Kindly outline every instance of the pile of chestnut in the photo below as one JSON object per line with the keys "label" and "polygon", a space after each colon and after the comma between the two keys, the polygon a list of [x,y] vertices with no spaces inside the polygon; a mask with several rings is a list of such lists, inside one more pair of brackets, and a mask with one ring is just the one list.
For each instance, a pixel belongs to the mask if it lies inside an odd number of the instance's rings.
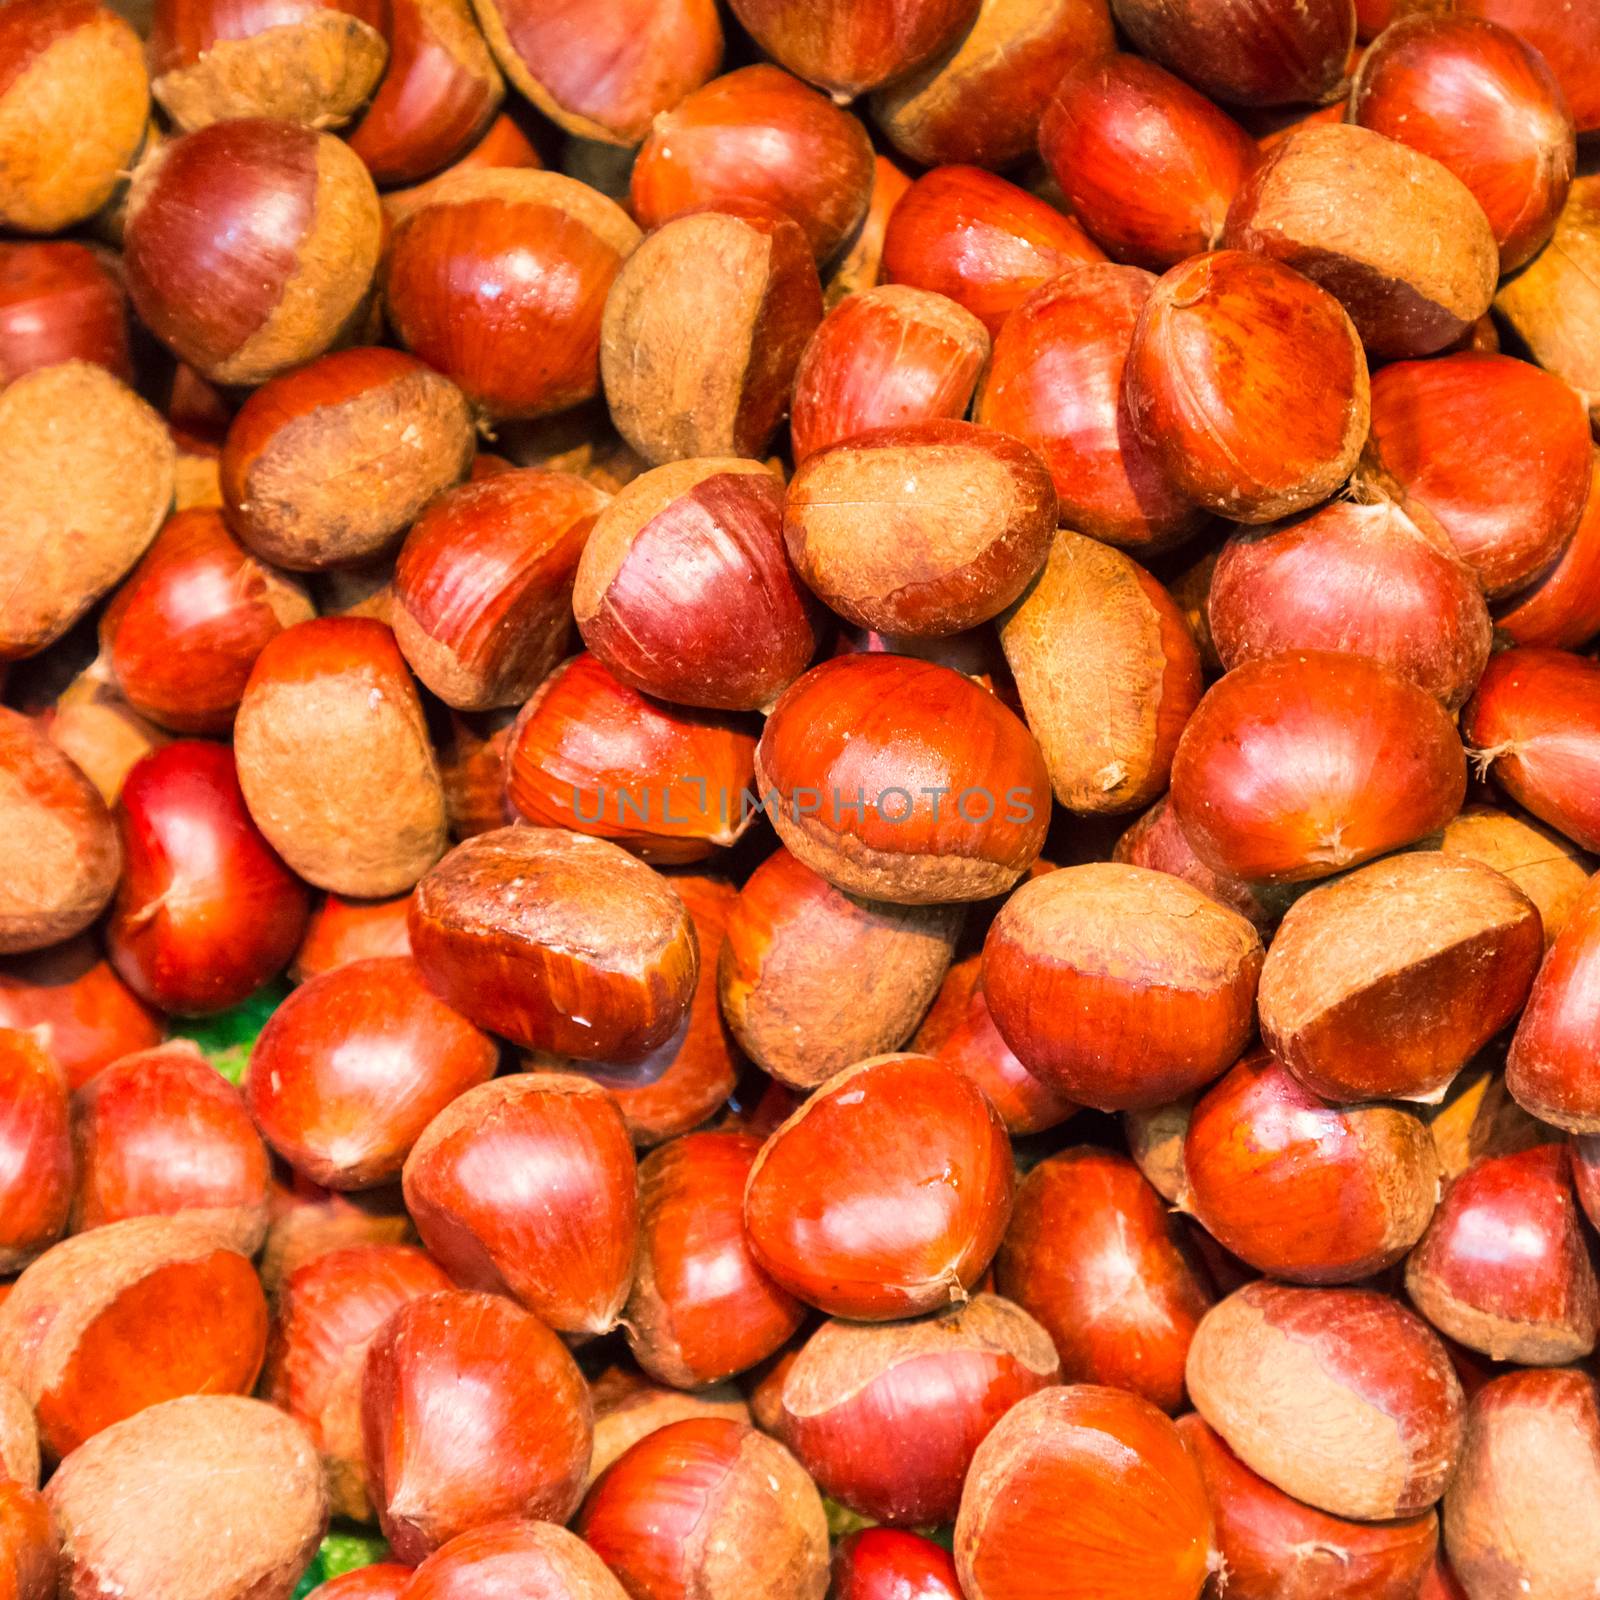
{"label": "pile of chestnut", "polygon": [[0,0],[0,1600],[1144,1600],[1598,1600],[1600,1554],[1600,0],[109,0]]}

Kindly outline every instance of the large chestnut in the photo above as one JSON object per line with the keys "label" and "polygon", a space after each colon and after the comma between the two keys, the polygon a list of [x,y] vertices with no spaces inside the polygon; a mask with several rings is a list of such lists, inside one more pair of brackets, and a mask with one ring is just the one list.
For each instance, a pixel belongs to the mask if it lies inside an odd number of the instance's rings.
{"label": "large chestnut", "polygon": [[16,1272],[55,1242],[66,1229],[74,1192],[74,1154],[70,1137],[68,1086],[63,1070],[40,1043],[36,1033],[0,1027],[0,1157],[0,1271]]}

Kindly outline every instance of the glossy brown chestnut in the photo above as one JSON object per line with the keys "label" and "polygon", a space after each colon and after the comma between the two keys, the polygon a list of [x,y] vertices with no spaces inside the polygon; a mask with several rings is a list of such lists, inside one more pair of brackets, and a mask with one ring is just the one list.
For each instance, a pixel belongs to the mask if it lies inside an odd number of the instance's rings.
{"label": "glossy brown chestnut", "polygon": [[313,911],[304,937],[288,972],[292,982],[302,983],[358,960],[411,955],[407,923],[410,895],[402,895],[380,900],[356,900],[329,894]]}
{"label": "glossy brown chestnut", "polygon": [[755,1264],[745,1238],[742,1207],[746,1179],[761,1147],[759,1139],[736,1133],[691,1133],[654,1151],[639,1167],[639,1252],[634,1284],[623,1318],[633,1354],[652,1377],[680,1388],[696,1389],[750,1369],[779,1349],[800,1326],[805,1309]]}
{"label": "glossy brown chestnut", "polygon": [[309,911],[307,890],[270,847],[250,817],[228,747],[186,739],[165,746],[140,761],[128,775],[116,811],[125,865],[106,932],[108,953],[122,978],[149,1004],[177,1014],[201,1015],[228,1009],[248,997],[285,967],[303,938]]}
{"label": "glossy brown chestnut", "polygon": [[671,109],[716,73],[722,58],[723,37],[715,0],[624,0],[597,10],[586,0],[478,0],[476,14],[498,59],[514,86],[570,135],[630,147],[645,139],[656,116]]}
{"label": "glossy brown chestnut", "polygon": [[453,383],[401,352],[368,346],[330,354],[269,382],[250,396],[230,425],[221,461],[221,484],[229,525],[240,540],[261,558],[301,571],[373,561],[387,554],[430,501],[466,476],[476,440],[467,401]]}
{"label": "glossy brown chestnut", "polygon": [[902,656],[866,654],[833,658],[808,672],[785,692],[768,719],[756,755],[756,776],[763,803],[782,841],[801,861],[849,892],[906,905],[981,899],[1009,888],[1038,857],[1049,820],[1046,767],[1031,733],[994,695],[951,669]]}
{"label": "glossy brown chestnut", "polygon": [[[1173,598],[1130,556],[1064,528],[1054,536],[1044,570],[1020,602],[1000,620],[1000,639],[1025,712],[1041,747],[1056,799],[1076,814],[1120,813],[1144,805],[1165,789],[1179,737],[1201,697],[1201,665],[1194,641]],[[1119,693],[1107,699],[1105,684],[1118,683]]]}
{"label": "glossy brown chestnut", "polygon": [[906,906],[867,899],[840,889],[781,847],[752,873],[731,910],[717,972],[721,1011],[738,1042],[754,1062],[781,1082],[811,1090],[858,1061],[902,1047],[932,1001],[951,960],[963,919],[961,905]]}
{"label": "glossy brown chestnut", "polygon": [[1600,633],[1600,470],[1593,471],[1590,490],[1573,537],[1556,565],[1530,586],[1507,598],[1496,609],[1495,626],[1516,645],[1579,649]]}
{"label": "glossy brown chestnut", "polygon": [[64,1072],[34,1033],[0,1027],[0,1150],[4,1156],[4,1174],[0,1184],[0,1270],[14,1274],[53,1244],[66,1229],[74,1191],[74,1157],[70,1135],[68,1085]]}
{"label": "glossy brown chestnut", "polygon": [[562,1333],[599,1334],[616,1325],[632,1281],[639,1227],[633,1150],[616,1104],[601,1087],[575,1075],[537,1074],[498,1079],[461,1095],[431,1123],[405,1163],[405,1203],[425,1243],[458,1282],[475,1289],[510,1293],[551,1326]]}
{"label": "glossy brown chestnut", "polygon": [[123,382],[132,382],[127,304],[120,274],[111,258],[82,243],[63,241],[14,241],[0,245],[0,379],[7,383],[31,371],[69,360],[97,363]]}
{"label": "glossy brown chestnut", "polygon": [[[524,1600],[629,1600],[625,1591],[588,1546],[555,1523],[509,1519],[470,1529],[447,1542],[423,1562],[403,1592],[406,1600],[480,1600],[491,1589],[505,1585]],[[326,1586],[326,1600],[346,1600]],[[363,1596],[351,1595],[348,1600],[363,1600]],[[413,1569],[402,1568],[409,1579]]]}
{"label": "glossy brown chestnut", "polygon": [[[223,1245],[219,1234],[205,1223],[169,1217],[142,1217],[109,1224],[61,1241],[27,1268],[0,1307],[0,1365],[34,1405],[42,1445],[50,1458],[64,1458],[101,1430],[176,1395],[246,1393],[253,1387],[263,1356],[269,1318],[261,1286],[248,1259]],[[136,1361],[127,1357],[131,1341],[142,1352]]]}
{"label": "glossy brown chestnut", "polygon": [[258,384],[321,353],[356,325],[380,255],[381,213],[375,189],[361,161],[337,137],[288,122],[255,118],[216,123],[162,144],[135,172],[128,204],[123,249],[129,295],[143,323],[202,376],[227,384]]}
{"label": "glossy brown chestnut", "polygon": [[1211,636],[1224,667],[1287,652],[1308,650],[1348,652],[1374,658],[1435,696],[1450,711],[1470,697],[1488,659],[1493,628],[1478,577],[1429,519],[1419,526],[1392,500],[1383,497],[1370,505],[1339,498],[1302,517],[1255,531],[1237,531],[1221,549],[1206,600]]}
{"label": "glossy brown chestnut", "polygon": [[368,1566],[352,1569],[326,1581],[310,1592],[321,1600],[402,1600],[414,1570],[398,1562],[379,1562]]}
{"label": "glossy brown chestnut", "polygon": [[[625,263],[607,300],[600,330],[600,371],[612,421],[629,445],[651,465],[699,457],[760,456],[788,408],[797,363],[823,312],[821,290],[809,243],[798,222],[755,202],[729,200],[678,216],[654,231]],[[683,338],[686,327],[697,330],[693,340]]]}
{"label": "glossy brown chestnut", "polygon": [[953,1521],[973,1454],[995,1423],[1018,1402],[1059,1380],[1060,1367],[1048,1333],[1012,1302],[982,1293],[957,1308],[923,1321],[880,1325],[829,1321],[809,1336],[783,1379],[776,1431],[825,1493],[858,1514],[895,1525],[924,1526]]}
{"label": "glossy brown chestnut", "polygon": [[1203,96],[1155,64],[1137,56],[1116,53],[1081,59],[1059,84],[1040,128],[1040,151],[1078,220],[1113,259],[1160,271],[1220,244],[1228,209],[1239,186],[1258,161],[1257,147],[1245,130]]}
{"label": "glossy brown chestnut", "polygon": [[1105,1385],[1137,1394],[1170,1413],[1184,1404],[1184,1362],[1195,1328],[1214,1298],[1208,1276],[1187,1244],[1179,1222],[1125,1155],[1081,1146],[1066,1150],[1037,1165],[1021,1182],[1013,1215],[995,1262],[996,1287],[1039,1321],[1056,1345],[1063,1382]]}
{"label": "glossy brown chestnut", "polygon": [[428,201],[457,174],[486,167],[542,168],[544,164],[522,125],[529,119],[502,110],[491,122],[483,134],[462,157],[436,176],[406,188],[388,191],[380,197],[389,226],[397,226],[409,213]]}
{"label": "glossy brown chestnut", "polygon": [[748,1425],[722,1418],[680,1420],[636,1442],[596,1483],[584,1503],[576,1526],[579,1534],[617,1576],[633,1600],[822,1600],[828,1584],[828,1534],[823,1504],[810,1478],[784,1447]]}
{"label": "glossy brown chestnut", "polygon": [[1136,1593],[1144,1600],[1196,1600],[1219,1561],[1213,1548],[1214,1525],[1201,1476],[1172,1423],[1146,1399],[1097,1385],[1064,1385],[1047,1389],[1010,1410],[979,1448],[964,1488],[953,1540],[962,1593],[970,1600],[1018,1600],[1039,1594],[1040,1574],[1064,1573],[1058,1592],[1075,1600]]}
{"label": "glossy brown chestnut", "polygon": [[1463,1393],[1442,1343],[1419,1317],[1384,1295],[1365,1289],[1309,1289],[1260,1281],[1238,1290],[1206,1314],[1190,1347],[1186,1379],[1195,1408],[1241,1459],[1275,1487],[1335,1516],[1370,1521],[1417,1515],[1435,1503],[1452,1478],[1461,1444],[1464,1407]]}
{"label": "glossy brown chestnut", "polygon": [[585,644],[615,677],[632,688],[683,705],[738,711],[765,708],[801,673],[817,651],[821,629],[819,608],[792,571],[782,538],[783,483],[761,463],[722,456],[669,463],[634,478],[601,513],[578,561],[572,608]]}
{"label": "glossy brown chestnut", "polygon": [[755,1260],[792,1293],[831,1315],[880,1322],[957,1304],[994,1256],[1011,1208],[1014,1178],[1005,1126],[975,1084],[925,1056],[893,1055],[874,1058],[833,1077],[769,1138],[751,1173],[745,1197],[746,1226]]}
{"label": "glossy brown chestnut", "polygon": [[1030,193],[976,166],[940,166],[918,179],[894,205],[883,240],[882,280],[942,293],[978,317],[994,336],[1010,312],[1036,289],[1071,266],[1104,259],[1102,252],[1074,220]]}
{"label": "glossy brown chestnut", "polygon": [[269,1156],[238,1092],[186,1040],[129,1055],[96,1075],[73,1099],[73,1138],[77,1175],[71,1225],[75,1233],[137,1216],[178,1216],[213,1225],[221,1237],[244,1254],[255,1254],[265,1237],[268,1219]]}
{"label": "glossy brown chestnut", "polygon": [[1201,891],[1166,874],[1108,862],[1069,867],[1026,883],[1004,904],[985,940],[984,992],[998,1030],[1026,1067],[1050,1086],[1082,1104],[1106,1110],[1153,1107],[1211,1082],[1237,1059],[1251,1035],[1255,991],[1263,960],[1260,936],[1247,920]]}
{"label": "glossy brown chestnut", "polygon": [[446,846],[445,803],[417,689],[388,626],[368,618],[333,617],[304,622],[278,635],[259,653],[234,722],[239,781],[256,825],[297,873],[320,888],[367,898],[409,889],[438,859]]}
{"label": "glossy brown chestnut", "polygon": [[1325,877],[1439,830],[1460,808],[1466,788],[1466,762],[1454,724],[1434,698],[1368,658],[1321,651],[1299,651],[1243,663],[1207,693],[1182,733],[1172,767],[1172,804],[1191,848],[1212,870],[1256,882],[1287,884]]}
{"label": "glossy brown chestnut", "polygon": [[748,1424],[752,1412],[737,1388],[730,1384],[716,1385],[694,1394],[650,1383],[636,1368],[616,1366],[601,1374],[590,1386],[595,1412],[594,1444],[587,1483],[591,1487],[601,1474],[640,1439],[671,1423],[694,1417],[724,1418]]}
{"label": "glossy brown chestnut", "polygon": [[848,1535],[835,1545],[831,1571],[832,1595],[838,1600],[931,1600],[961,1600],[961,1591],[953,1557],[933,1539],[898,1529],[871,1526]]}
{"label": "glossy brown chestnut", "polygon": [[101,642],[118,689],[134,710],[176,733],[224,734],[229,730],[257,654],[282,630],[315,615],[310,598],[297,584],[255,558],[232,537],[219,510],[194,507],[174,514],[119,590],[99,623]]}
{"label": "glossy brown chestnut", "polygon": [[45,948],[80,933],[100,914],[115,890],[122,863],[117,831],[103,800],[84,774],[27,716],[0,706],[0,953],[9,954]]}
{"label": "glossy brown chestnut", "polygon": [[1462,336],[1488,308],[1499,272],[1499,253],[1489,221],[1468,188],[1437,160],[1367,129],[1338,123],[1297,130],[1270,151],[1233,200],[1223,240],[1228,247],[1256,252],[1298,270],[1342,301],[1369,352],[1375,356],[1404,357],[1434,354]]}
{"label": "glossy brown chestnut", "polygon": [[1333,295],[1271,260],[1230,249],[1197,257],[1169,271],[1151,290],[1134,330],[1123,380],[1131,429],[1172,484],[1184,495],[1219,515],[1247,523],[1269,522],[1323,501],[1350,476],[1366,439],[1371,405],[1367,364],[1355,326]]}
{"label": "glossy brown chestnut", "polygon": [[1595,776],[1600,758],[1600,664],[1564,651],[1532,647],[1509,650],[1493,657],[1462,717],[1463,736],[1474,750],[1474,762],[1510,796],[1587,851],[1600,850],[1600,784]]}
{"label": "glossy brown chestnut", "polygon": [[1225,1567],[1227,1592],[1237,1600],[1294,1600],[1315,1595],[1330,1600],[1419,1600],[1419,1586],[1434,1562],[1439,1543],[1438,1517],[1431,1509],[1417,1516],[1369,1525],[1334,1517],[1287,1496],[1247,1466],[1199,1416],[1192,1413],[1178,1420],[1178,1429],[1200,1469],[1216,1521],[1216,1544]]}
{"label": "glossy brown chestnut", "polygon": [[1378,1274],[1402,1259],[1428,1228],[1440,1191],[1440,1165],[1427,1124],[1414,1112],[1378,1103],[1332,1107],[1305,1088],[1265,1050],[1248,1055],[1196,1103],[1189,1121],[1184,1149],[1185,1207],[1225,1249],[1270,1276],[1306,1283],[1347,1283]]}
{"label": "glossy brown chestnut", "polygon": [[1596,993],[1600,993],[1600,879],[1592,877],[1540,969],[1508,1054],[1506,1084],[1519,1104],[1542,1121],[1585,1135],[1600,1133],[1600,1081],[1593,1050],[1593,1019]]}
{"label": "glossy brown chestnut", "polygon": [[1432,519],[1475,571],[1491,599],[1506,596],[1550,569],[1574,536],[1591,486],[1593,451],[1580,396],[1560,379],[1506,355],[1463,352],[1436,361],[1395,363],[1384,368],[1373,381],[1371,434],[1364,449],[1362,475],[1371,491],[1392,496],[1416,520]]}
{"label": "glossy brown chestnut", "polygon": [[1080,61],[1091,59],[1112,48],[1113,36],[1106,0],[982,0],[976,18],[963,36],[942,55],[877,92],[873,101],[874,120],[897,149],[913,160],[931,166],[956,162],[1003,170],[1032,152],[1041,118],[1063,73]]}
{"label": "glossy brown chestnut", "polygon": [[719,208],[725,200],[755,202],[787,214],[803,228],[819,264],[830,259],[865,217],[875,176],[871,142],[862,124],[818,92],[770,64],[758,64],[719,77],[658,115],[632,163],[630,212],[646,231],[687,210]]}
{"label": "glossy brown chestnut", "polygon": [[461,1533],[509,1515],[565,1522],[581,1496],[592,1431],[591,1406],[581,1373],[561,1342],[541,1321],[500,1296],[447,1291],[407,1300],[378,1327],[361,1366],[361,1421],[370,1492],[385,1536],[401,1559],[416,1563]]}
{"label": "glossy brown chestnut", "polygon": [[482,137],[504,98],[504,81],[480,31],[468,0],[389,0],[389,65],[371,101],[347,139],[380,186],[414,184],[464,156]]}

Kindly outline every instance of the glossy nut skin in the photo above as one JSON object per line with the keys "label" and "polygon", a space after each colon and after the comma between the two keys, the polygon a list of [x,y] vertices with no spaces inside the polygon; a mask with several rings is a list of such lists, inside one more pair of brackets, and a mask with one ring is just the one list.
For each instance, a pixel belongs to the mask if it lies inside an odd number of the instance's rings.
{"label": "glossy nut skin", "polygon": [[[592,1550],[574,1535],[553,1523],[516,1518],[493,1522],[455,1536],[415,1569],[401,1568],[410,1584],[402,1591],[407,1600],[478,1600],[488,1586],[510,1585],[512,1592],[531,1600],[627,1600],[627,1594]],[[346,1600],[330,1590],[326,1600]],[[364,1595],[351,1595],[347,1600],[365,1600]]]}
{"label": "glossy nut skin", "polygon": [[66,1229],[75,1181],[67,1080],[63,1071],[41,1043],[36,1033],[0,1028],[0,1147],[5,1157],[4,1181],[0,1185],[0,1267],[15,1273],[55,1242]]}
{"label": "glossy nut skin", "polygon": [[1383,1105],[1330,1106],[1306,1089],[1266,1051],[1250,1053],[1196,1103],[1184,1142],[1185,1207],[1221,1245],[1264,1274],[1301,1283],[1347,1283],[1374,1275],[1401,1260],[1427,1229],[1440,1193],[1440,1166],[1427,1125],[1415,1113]]}
{"label": "glossy nut skin", "polygon": [[[980,899],[1010,887],[1039,855],[1048,821],[1049,799],[1045,766],[1031,734],[993,695],[949,668],[894,655],[856,655],[836,658],[810,670],[786,691],[768,719],[756,753],[756,776],[761,796],[776,795],[769,812],[781,839],[799,859],[848,892],[909,905]],[[901,799],[913,778],[920,792]],[[954,799],[942,805],[934,790]]]}
{"label": "glossy nut skin", "polygon": [[315,907],[304,938],[288,971],[291,982],[302,983],[357,960],[411,955],[407,923],[410,895],[374,900],[357,900],[329,894]]}
{"label": "glossy nut skin", "polygon": [[876,1057],[832,1078],[767,1140],[750,1175],[745,1198],[745,1225],[756,1261],[793,1294],[833,1316],[884,1322],[948,1305],[980,1277],[999,1244],[1012,1203],[1014,1177],[1005,1126],[978,1089],[950,1069],[916,1054]]}
{"label": "glossy nut skin", "polygon": [[559,1333],[596,1335],[614,1328],[629,1294],[638,1243],[639,1219],[634,1152],[616,1105],[600,1086],[575,1075],[539,1074],[497,1079],[456,1098],[429,1126],[408,1157],[403,1178],[406,1206],[425,1244],[459,1283],[474,1289],[512,1295]]}
{"label": "glossy nut skin", "polygon": [[961,1600],[961,1592],[953,1558],[943,1547],[930,1539],[899,1529],[872,1527],[849,1534],[835,1545],[831,1574],[835,1600]]}
{"label": "glossy nut skin", "polygon": [[1024,884],[1000,910],[984,943],[984,992],[998,1030],[1028,1069],[1071,1099],[1106,1111],[1162,1105],[1215,1079],[1241,1054],[1252,1029],[1254,996],[1263,958],[1260,937],[1244,917],[1170,875],[1110,862],[1064,868]]}
{"label": "glossy nut skin", "polygon": [[1249,524],[1271,521],[1324,501],[1349,475],[1361,453],[1371,411],[1366,359],[1354,325],[1334,297],[1277,263],[1234,250],[1212,252],[1177,266],[1157,283],[1139,314],[1123,379],[1132,429],[1179,490],[1214,513]]}
{"label": "glossy nut skin", "polygon": [[1578,649],[1600,634],[1600,532],[1600,471],[1596,471],[1575,533],[1555,566],[1532,584],[1496,607],[1495,625],[1517,645]]}
{"label": "glossy nut skin", "polygon": [[1460,808],[1466,789],[1466,760],[1454,726],[1433,697],[1368,659],[1317,651],[1297,651],[1240,665],[1207,693],[1185,728],[1173,762],[1172,804],[1192,850],[1211,869],[1254,882],[1289,884],[1322,878],[1440,829]]}
{"label": "glossy nut skin", "polygon": [[1299,1288],[1262,1280],[1239,1289],[1206,1315],[1190,1348],[1187,1375],[1191,1399],[1201,1416],[1249,1466],[1280,1490],[1333,1515],[1367,1522],[1418,1515],[1436,1502],[1453,1476],[1461,1444],[1465,1403],[1444,1346],[1422,1320],[1390,1298],[1366,1289]]}
{"label": "glossy nut skin", "polygon": [[1193,1332],[1214,1298],[1207,1273],[1188,1246],[1178,1220],[1127,1157],[1087,1146],[1067,1149],[1034,1167],[1020,1183],[1014,1212],[995,1262],[996,1288],[1036,1318],[1054,1341],[1064,1383],[1102,1384],[1137,1394],[1171,1414],[1184,1407],[1184,1362]]}
{"label": "glossy nut skin", "polygon": [[458,1534],[508,1515],[562,1521],[571,1515],[581,1494],[592,1429],[590,1400],[581,1373],[559,1339],[538,1319],[498,1296],[446,1291],[404,1303],[379,1329],[364,1357],[361,1385],[362,1430],[372,1497],[385,1535],[401,1558],[418,1562]]}
{"label": "glossy nut skin", "polygon": [[109,258],[88,245],[70,241],[16,241],[0,245],[0,376],[7,382],[39,368],[74,359],[98,363],[125,383],[132,380],[127,302],[121,278]]}

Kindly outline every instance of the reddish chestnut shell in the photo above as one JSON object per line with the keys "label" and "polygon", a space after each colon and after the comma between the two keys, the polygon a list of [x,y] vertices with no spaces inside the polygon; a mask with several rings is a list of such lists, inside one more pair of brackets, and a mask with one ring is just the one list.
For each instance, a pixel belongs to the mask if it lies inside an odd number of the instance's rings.
{"label": "reddish chestnut shell", "polygon": [[16,1272],[52,1244],[65,1231],[74,1188],[74,1157],[70,1136],[67,1084],[63,1071],[41,1045],[36,1033],[0,1028],[0,1152],[5,1160],[0,1185],[0,1271]]}

